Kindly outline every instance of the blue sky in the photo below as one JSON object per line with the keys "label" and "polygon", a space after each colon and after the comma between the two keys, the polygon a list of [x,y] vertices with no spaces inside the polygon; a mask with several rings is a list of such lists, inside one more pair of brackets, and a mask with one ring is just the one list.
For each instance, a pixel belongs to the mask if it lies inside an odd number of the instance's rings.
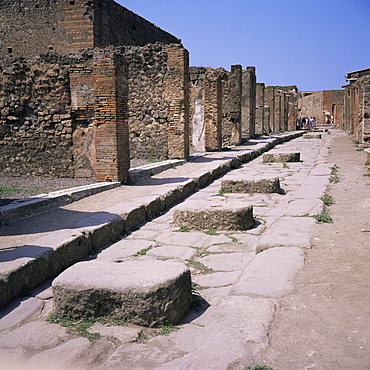
{"label": "blue sky", "polygon": [[346,83],[344,75],[348,72],[370,68],[370,0],[182,0],[116,0],[117,2],[179,38],[190,53],[190,65],[207,66],[214,68],[222,67],[230,71],[231,64],[240,64],[244,68],[255,65],[258,82],[263,82],[269,85],[297,85],[300,91],[340,89]]}

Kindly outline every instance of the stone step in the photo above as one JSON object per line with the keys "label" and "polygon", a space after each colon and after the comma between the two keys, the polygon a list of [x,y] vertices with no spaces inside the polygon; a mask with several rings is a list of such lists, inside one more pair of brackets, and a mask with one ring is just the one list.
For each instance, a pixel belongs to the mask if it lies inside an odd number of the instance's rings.
{"label": "stone step", "polygon": [[284,163],[287,162],[299,162],[300,160],[300,152],[282,152],[278,153],[264,153],[263,156],[263,161],[266,162]]}
{"label": "stone step", "polygon": [[220,230],[248,230],[254,226],[253,210],[253,206],[246,206],[237,201],[230,201],[226,200],[222,201],[192,200],[188,200],[186,203],[179,205],[174,208],[174,222],[176,225],[190,228],[198,230],[205,230],[213,228]]}
{"label": "stone step", "polygon": [[261,178],[263,179],[251,180],[222,180],[221,184],[221,188],[223,192],[240,193],[282,193],[280,186],[279,178]]}
{"label": "stone step", "polygon": [[54,297],[54,316],[59,317],[72,317],[70,318],[113,316],[135,324],[151,327],[168,324],[176,324],[182,319],[192,303],[191,279],[189,268],[184,264],[179,262],[171,262],[155,260],[128,260],[119,263],[95,261],[87,261],[78,263],[66,270],[55,279],[52,285]]}

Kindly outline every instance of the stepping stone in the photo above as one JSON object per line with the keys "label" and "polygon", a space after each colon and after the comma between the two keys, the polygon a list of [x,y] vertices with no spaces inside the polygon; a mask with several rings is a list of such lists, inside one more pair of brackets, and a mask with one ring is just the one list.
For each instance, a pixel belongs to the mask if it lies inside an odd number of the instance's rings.
{"label": "stepping stone", "polygon": [[299,162],[300,160],[300,152],[284,152],[280,153],[264,153],[263,156],[263,161],[266,162],[284,163],[289,162]]}
{"label": "stepping stone", "polygon": [[282,193],[280,186],[279,178],[263,178],[256,180],[222,180],[221,187],[222,191],[226,192],[237,193]]}
{"label": "stepping stone", "polygon": [[246,230],[252,228],[254,225],[253,212],[253,206],[243,206],[239,201],[227,201],[189,200],[175,207],[173,215],[175,224],[179,226],[184,226],[199,230],[204,230],[212,228],[219,230]]}
{"label": "stepping stone", "polygon": [[184,263],[152,260],[141,261],[133,260],[126,260],[120,263],[95,261],[78,262],[62,273],[53,281],[54,303],[54,309],[53,314],[57,317],[65,317],[80,318],[84,316],[89,317],[99,317],[109,315],[126,320],[135,324],[152,327],[167,324],[176,324],[181,320],[190,307],[192,299],[190,271]]}
{"label": "stepping stone", "polygon": [[305,139],[320,139],[322,138],[321,134],[304,134],[303,137]]}

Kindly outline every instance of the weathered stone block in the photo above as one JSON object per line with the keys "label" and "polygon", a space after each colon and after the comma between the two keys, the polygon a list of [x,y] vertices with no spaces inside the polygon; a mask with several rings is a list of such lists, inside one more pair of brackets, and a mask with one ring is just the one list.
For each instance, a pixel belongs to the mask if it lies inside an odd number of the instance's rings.
{"label": "weathered stone block", "polygon": [[192,201],[188,201],[174,208],[174,223],[177,225],[202,230],[213,228],[221,230],[246,230],[252,228],[254,223],[253,214],[253,206],[243,206],[240,202],[232,201],[224,201],[220,202],[214,201],[205,201],[196,200]]}
{"label": "weathered stone block", "polygon": [[266,179],[250,180],[222,180],[221,185],[221,189],[226,192],[237,193],[282,193],[280,186],[279,178],[264,178]]}
{"label": "weathered stone block", "polygon": [[300,152],[284,152],[282,153],[264,153],[263,156],[263,161],[266,162],[276,162],[280,163],[291,162],[299,162],[300,160]]}
{"label": "weathered stone block", "polygon": [[322,135],[320,134],[304,134],[303,137],[305,139],[321,139],[322,137]]}
{"label": "weathered stone block", "polygon": [[127,260],[119,263],[94,261],[82,262],[76,264],[65,271],[54,280],[52,285],[54,296],[54,315],[58,317],[67,316],[77,318],[85,316],[90,317],[96,317],[111,315],[139,325],[154,327],[165,323],[176,324],[181,320],[190,307],[192,300],[190,271],[186,265],[182,263],[152,260],[143,261]]}

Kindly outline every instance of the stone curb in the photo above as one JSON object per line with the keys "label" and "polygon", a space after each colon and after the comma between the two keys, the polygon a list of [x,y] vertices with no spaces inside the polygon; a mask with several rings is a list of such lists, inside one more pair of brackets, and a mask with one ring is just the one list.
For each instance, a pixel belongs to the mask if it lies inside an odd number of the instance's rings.
{"label": "stone curb", "polygon": [[[42,194],[12,202],[11,204],[1,207],[0,212],[0,225],[17,221],[32,216],[46,212],[54,208],[66,205],[83,198],[92,195],[121,186],[121,182],[103,182],[57,191],[51,192],[47,194]],[[147,165],[134,168],[129,171],[129,180],[133,183],[159,173],[172,167],[184,164],[186,160],[169,160],[158,163],[152,163]]]}
{"label": "stone curb", "polygon": [[247,149],[240,154],[230,153],[231,159],[215,161],[207,169],[198,171],[189,175],[189,179],[178,185],[170,185],[165,193],[152,195],[129,202],[122,202],[112,207],[80,221],[78,229],[70,230],[60,230],[34,241],[32,245],[20,247],[0,255],[0,309],[25,292],[32,290],[46,281],[55,277],[67,268],[85,257],[91,252],[110,243],[122,234],[128,233],[146,221],[156,217],[171,207],[188,197],[198,189],[204,188],[217,178],[240,165],[256,158],[278,144],[295,139],[303,134],[303,132],[293,132],[276,136],[271,136],[258,143],[251,149]]}

